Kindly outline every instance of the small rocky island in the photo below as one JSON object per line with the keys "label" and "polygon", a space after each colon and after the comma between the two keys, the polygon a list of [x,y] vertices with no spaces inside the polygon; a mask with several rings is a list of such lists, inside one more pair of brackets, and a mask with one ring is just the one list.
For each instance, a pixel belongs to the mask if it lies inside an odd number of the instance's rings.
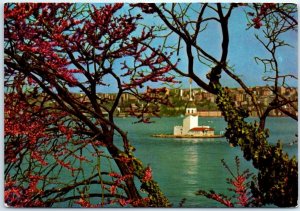
{"label": "small rocky island", "polygon": [[198,126],[198,120],[197,109],[195,108],[187,108],[186,111],[186,116],[183,120],[183,125],[174,127],[173,134],[156,134],[152,136],[154,137],[167,138],[220,138],[225,136],[223,135],[219,135],[215,134],[215,130],[209,126],[205,125]]}

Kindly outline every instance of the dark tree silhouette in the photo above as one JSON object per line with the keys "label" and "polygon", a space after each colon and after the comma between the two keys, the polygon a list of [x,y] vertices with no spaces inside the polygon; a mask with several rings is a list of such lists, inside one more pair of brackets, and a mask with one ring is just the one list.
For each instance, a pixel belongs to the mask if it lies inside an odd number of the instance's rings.
{"label": "dark tree silhouette", "polygon": [[[174,47],[174,36],[178,38],[177,50],[184,52],[187,58],[187,65],[181,69],[173,66],[174,71],[181,76],[189,77],[195,81],[198,86],[211,93],[216,95],[216,102],[223,115],[227,125],[225,136],[231,145],[240,147],[244,154],[245,159],[252,162],[254,167],[258,170],[258,184],[251,187],[254,197],[259,198],[262,204],[273,204],[284,207],[297,205],[298,195],[298,163],[295,157],[290,158],[287,154],[282,151],[282,147],[280,143],[274,146],[268,143],[269,132],[265,127],[266,120],[272,110],[279,110],[297,121],[297,100],[289,99],[281,94],[280,88],[289,88],[288,81],[298,78],[292,74],[282,75],[285,71],[279,70],[277,50],[287,44],[283,35],[288,32],[297,30],[297,6],[293,4],[274,4],[270,3],[254,4],[239,4],[235,3],[229,4],[210,4],[206,3],[200,4],[163,4],[133,4],[133,6],[141,8],[144,13],[157,15],[165,25],[160,27],[166,34],[163,49]],[[238,70],[233,71],[228,62],[230,36],[228,24],[232,14],[237,7],[243,7],[248,14],[249,26],[261,31],[260,35],[254,35],[262,45],[270,56],[269,58],[256,57],[256,61],[264,64],[264,71],[268,70],[272,75],[264,76],[263,80],[274,83],[269,88],[274,97],[266,108],[261,108],[257,101],[257,96],[238,75]],[[221,74],[226,74],[241,86],[250,98],[259,118],[259,122],[250,123],[244,120],[249,116],[249,111],[236,105],[227,88],[222,85]],[[217,49],[205,48],[199,37],[207,28],[211,24],[220,29],[221,42]],[[207,70],[199,69],[196,64],[207,65]],[[222,52],[219,58],[208,52]],[[148,44],[142,41],[141,43],[151,48]],[[173,46],[168,45],[171,38]],[[170,59],[167,64],[173,64]],[[203,78],[203,73],[206,73],[206,78]]]}

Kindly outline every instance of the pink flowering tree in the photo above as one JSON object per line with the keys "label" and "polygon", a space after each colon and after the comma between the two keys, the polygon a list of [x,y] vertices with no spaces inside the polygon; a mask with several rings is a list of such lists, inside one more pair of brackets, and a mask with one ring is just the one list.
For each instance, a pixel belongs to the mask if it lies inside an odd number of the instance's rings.
{"label": "pink flowering tree", "polygon": [[251,192],[250,183],[256,181],[256,177],[251,173],[250,173],[248,169],[240,173],[240,161],[238,157],[235,157],[236,167],[236,173],[231,170],[224,160],[221,161],[223,165],[228,171],[231,177],[232,178],[227,178],[227,182],[231,187],[227,189],[234,195],[230,196],[224,194],[216,193],[212,190],[208,191],[203,190],[199,190],[196,194],[202,196],[204,196],[208,198],[216,201],[222,204],[227,207],[256,207],[261,206],[261,200],[253,196]]}
{"label": "pink flowering tree", "polygon": [[[142,162],[134,156],[134,147],[130,144],[126,133],[115,123],[114,116],[121,98],[125,94],[133,95],[146,104],[143,108],[132,110],[131,115],[136,116],[140,122],[149,122],[148,116],[158,112],[153,105],[154,101],[167,104],[169,100],[160,97],[166,92],[166,88],[154,89],[149,88],[147,92],[140,93],[141,88],[148,82],[175,82],[173,77],[167,74],[173,68],[160,56],[154,50],[140,44],[142,42],[149,42],[153,39],[152,30],[142,28],[137,31],[139,16],[125,15],[120,12],[124,4],[91,5],[87,4],[6,3],[4,7],[4,16],[5,90],[5,202],[8,207],[20,207],[78,206],[87,207],[120,206],[169,207],[170,203],[160,190],[158,184],[153,180],[151,167],[143,167]],[[113,99],[100,95],[101,89],[109,86],[118,91]]]}

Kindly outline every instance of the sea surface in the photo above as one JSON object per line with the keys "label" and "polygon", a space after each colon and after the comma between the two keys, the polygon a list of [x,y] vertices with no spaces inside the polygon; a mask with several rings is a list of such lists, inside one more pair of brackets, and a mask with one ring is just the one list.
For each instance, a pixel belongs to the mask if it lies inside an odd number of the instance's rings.
{"label": "sea surface", "polygon": [[[132,118],[116,118],[115,123],[127,133],[132,145],[136,148],[135,156],[144,162],[145,166],[150,165],[153,171],[154,180],[157,181],[162,191],[169,199],[174,207],[179,207],[180,202],[184,199],[186,200],[182,207],[192,208],[225,207],[219,203],[195,194],[200,189],[208,191],[213,190],[217,193],[222,193],[231,197],[232,193],[227,190],[232,187],[226,182],[226,178],[232,178],[227,169],[222,165],[221,161],[223,158],[231,170],[235,175],[237,170],[235,160],[236,155],[240,158],[240,172],[248,169],[255,174],[258,172],[253,168],[251,162],[248,162],[243,159],[243,154],[238,147],[231,147],[228,143],[225,138],[206,139],[196,138],[184,138],[180,139],[172,138],[156,138],[151,136],[154,134],[172,134],[174,125],[182,125],[183,117],[163,117],[161,118],[153,118],[154,123],[148,124],[141,123],[135,124],[138,119]],[[298,157],[298,144],[296,143],[298,130],[297,122],[288,118],[269,118],[266,126],[270,131],[269,143],[276,144],[279,139],[283,145],[283,148],[289,155]],[[214,128],[217,135],[226,128],[226,122],[221,118],[209,118],[199,117],[199,125],[208,125]],[[65,184],[72,180],[69,170],[58,172],[53,172],[54,176],[59,173]],[[109,171],[117,171],[115,163],[101,161],[101,169],[109,169]],[[56,207],[80,207],[76,204],[69,204],[63,202],[53,205]],[[91,173],[96,163],[92,163],[84,167],[84,172]],[[116,144],[122,145],[120,137],[116,136],[115,139]],[[98,186],[93,186],[91,191],[96,193],[99,192]],[[99,203],[99,198],[92,198],[91,202],[95,204]],[[85,157],[91,157],[90,152],[86,150]],[[254,121],[256,118],[249,118],[248,121]],[[69,196],[73,195],[70,191]]]}
{"label": "sea surface", "polygon": [[[185,198],[186,200],[183,207],[223,207],[219,203],[201,196],[194,195],[199,189],[206,190],[213,190],[217,193],[231,194],[227,189],[231,186],[226,183],[226,178],[231,178],[230,174],[220,162],[223,158],[232,171],[236,172],[235,156],[239,156],[241,164],[240,171],[247,169],[256,174],[256,172],[251,163],[244,160],[241,152],[238,147],[231,147],[227,142],[225,138],[207,139],[195,138],[197,139],[185,138],[180,139],[170,138],[159,138],[151,137],[151,135],[156,134],[172,133],[174,125],[182,125],[183,117],[164,117],[160,118],[153,118],[154,123],[148,124],[133,124],[137,120],[133,118],[117,118],[116,123],[125,131],[127,131],[131,143],[136,149],[135,155],[143,161],[144,165],[150,165],[153,170],[154,179],[158,182],[162,190],[172,203],[174,207],[178,207],[181,200]],[[298,127],[296,121],[288,118],[281,117],[279,118],[269,118],[266,126],[270,131],[269,143],[276,144],[280,139],[284,149],[289,155],[298,157],[298,143],[291,143],[297,139]],[[209,125],[215,129],[215,133],[218,134],[226,129],[226,122],[221,118],[209,118],[199,117],[199,125]],[[254,121],[256,118],[250,118],[249,121]]]}

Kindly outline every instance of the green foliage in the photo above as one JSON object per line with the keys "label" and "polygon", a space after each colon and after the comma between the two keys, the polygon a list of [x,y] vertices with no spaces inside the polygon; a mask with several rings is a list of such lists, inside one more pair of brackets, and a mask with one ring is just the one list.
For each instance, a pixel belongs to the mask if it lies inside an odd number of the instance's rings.
{"label": "green foliage", "polygon": [[218,106],[214,103],[208,100],[205,100],[205,99],[197,103],[197,109],[200,110],[218,110]]}
{"label": "green foliage", "polygon": [[255,123],[247,123],[244,119],[248,117],[248,112],[241,108],[236,108],[233,101],[226,90],[221,88],[217,88],[217,98],[216,102],[225,119],[228,124],[225,135],[229,142],[234,146],[239,146],[243,152],[244,158],[249,161],[252,160],[253,166],[259,170],[258,175],[258,185],[251,184],[252,193],[255,198],[259,198],[263,204],[274,204],[280,207],[288,207],[297,206],[298,192],[298,163],[295,157],[290,159],[287,153],[283,153],[281,144],[279,143],[275,146],[269,144],[267,140],[268,136],[268,130],[260,131],[258,127]]}
{"label": "green foliage", "polygon": [[185,107],[181,107],[177,109],[176,109],[173,107],[169,107],[165,105],[162,105],[160,108],[160,116],[177,116],[181,115],[185,113]]}
{"label": "green foliage", "polygon": [[[181,115],[185,113],[185,110],[189,102],[188,100],[184,99],[183,99],[178,95],[171,95],[170,97],[172,105],[172,107],[165,105],[161,105],[160,108],[160,115],[163,116],[177,116]],[[198,111],[205,110],[213,111],[218,110],[218,106],[214,103],[206,99],[204,99],[200,101],[199,100],[195,101],[195,105]]]}

